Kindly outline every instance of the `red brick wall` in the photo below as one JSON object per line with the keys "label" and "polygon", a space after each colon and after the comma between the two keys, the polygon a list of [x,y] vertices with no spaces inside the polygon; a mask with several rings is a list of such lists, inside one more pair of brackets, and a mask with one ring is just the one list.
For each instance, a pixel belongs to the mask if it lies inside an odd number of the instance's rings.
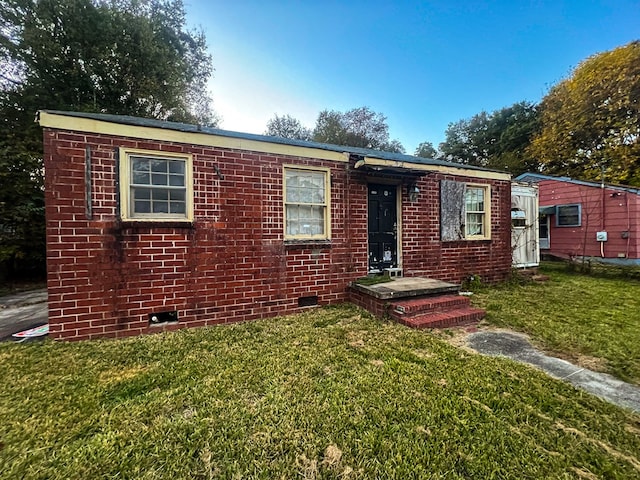
{"label": "red brick wall", "polygon": [[[359,173],[349,174],[352,166],[336,162],[180,144],[59,131],[44,129],[46,183],[47,246],[50,334],[56,339],[86,339],[106,336],[119,337],[170,329],[249,320],[299,311],[298,298],[317,294],[320,306],[348,300],[347,283],[367,273],[367,182]],[[419,183],[422,197],[415,205],[404,198],[404,263],[406,275],[423,275],[456,282],[468,274],[480,274],[485,281],[501,281],[510,269],[509,225],[509,182],[495,182],[492,192],[493,232],[492,241],[439,243],[439,176],[427,176]],[[194,154],[194,221],[191,226],[120,222],[117,215],[116,151],[119,146]],[[285,244],[283,237],[282,192],[282,164],[312,165],[331,168],[331,201],[332,241],[318,244]],[[85,200],[85,146],[91,147],[93,190],[93,219],[87,219]],[[178,310],[179,323],[149,327],[149,313]],[[214,167],[218,167],[225,179],[220,179]]]}
{"label": "red brick wall", "polygon": [[379,318],[385,318],[389,315],[389,311],[391,307],[390,301],[377,298],[363,293],[352,288],[349,292],[349,301],[354,304],[368,311]]}
{"label": "red brick wall", "polygon": [[[403,191],[403,266],[405,276],[425,276],[455,283],[462,283],[471,275],[479,275],[484,283],[494,283],[505,280],[511,272],[510,221],[510,185],[508,181],[483,180],[471,178],[447,176],[436,174],[423,177],[418,184],[421,193],[418,202],[409,202],[404,188]],[[482,240],[440,241],[440,183],[442,179],[479,184],[489,184],[491,188],[491,240]]]}

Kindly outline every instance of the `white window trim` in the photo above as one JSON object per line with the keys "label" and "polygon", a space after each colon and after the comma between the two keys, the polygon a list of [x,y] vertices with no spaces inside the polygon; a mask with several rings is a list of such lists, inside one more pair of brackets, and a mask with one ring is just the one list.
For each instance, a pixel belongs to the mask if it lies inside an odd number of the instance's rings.
{"label": "white window trim", "polygon": [[[539,224],[538,229],[538,236],[539,248],[545,250],[550,249],[550,238],[551,224],[549,215],[545,215],[539,214],[538,221]],[[541,236],[542,230],[541,226],[540,226],[543,221],[546,226],[546,236],[544,237]]]}
{"label": "white window trim", "polygon": [[[571,228],[572,227],[581,227],[582,223],[582,211],[581,204],[576,203],[572,204],[566,204],[556,205],[556,227],[564,228],[567,227]],[[560,216],[559,211],[561,207],[578,207],[578,224],[560,224]]]}
{"label": "white window trim", "polygon": [[491,240],[491,186],[487,184],[465,183],[465,193],[468,188],[476,188],[484,190],[484,233],[480,235],[468,235],[466,221],[467,221],[466,202],[465,203],[465,217],[464,240]]}
{"label": "white window trim", "polygon": [[[299,165],[285,164],[282,171],[283,215],[283,232],[285,240],[331,240],[331,200],[330,177],[330,169],[325,167],[318,167]],[[287,218],[286,213],[288,204],[295,205],[300,205],[300,203],[291,202],[287,202],[286,181],[286,176],[287,170],[297,170],[310,171],[324,174],[325,200],[324,234],[316,235],[289,235],[287,232]]]}
{"label": "white window trim", "polygon": [[[194,203],[193,199],[194,195],[193,182],[193,155],[187,154],[119,147],[119,184],[120,206],[120,216],[123,221],[148,222],[192,222],[194,217]],[[180,159],[185,161],[186,211],[186,215],[156,214],[150,214],[143,216],[133,216],[131,210],[131,200],[130,196],[131,188],[131,156],[139,156],[151,158],[166,159]]]}

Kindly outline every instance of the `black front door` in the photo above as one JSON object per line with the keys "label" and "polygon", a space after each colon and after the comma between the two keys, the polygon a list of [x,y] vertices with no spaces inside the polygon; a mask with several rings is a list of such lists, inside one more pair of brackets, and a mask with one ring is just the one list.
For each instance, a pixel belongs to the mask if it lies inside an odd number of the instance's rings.
{"label": "black front door", "polygon": [[397,250],[397,220],[396,185],[368,184],[368,231],[369,253],[369,273],[380,272],[385,268],[398,267]]}

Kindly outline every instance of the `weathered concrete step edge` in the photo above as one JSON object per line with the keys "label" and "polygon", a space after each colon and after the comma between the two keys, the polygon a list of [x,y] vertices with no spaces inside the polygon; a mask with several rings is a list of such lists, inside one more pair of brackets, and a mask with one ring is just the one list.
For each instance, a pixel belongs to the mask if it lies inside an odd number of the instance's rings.
{"label": "weathered concrete step edge", "polygon": [[425,328],[445,328],[466,325],[480,321],[486,314],[485,310],[476,308],[465,308],[463,309],[458,309],[442,312],[429,313],[408,317],[403,317],[396,319],[401,323],[409,327],[418,329]]}
{"label": "weathered concrete step edge", "polygon": [[446,296],[428,297],[404,301],[396,302],[392,304],[391,315],[395,318],[413,316],[429,312],[433,313],[455,309],[469,308],[470,302],[468,297],[457,295],[444,295]]}

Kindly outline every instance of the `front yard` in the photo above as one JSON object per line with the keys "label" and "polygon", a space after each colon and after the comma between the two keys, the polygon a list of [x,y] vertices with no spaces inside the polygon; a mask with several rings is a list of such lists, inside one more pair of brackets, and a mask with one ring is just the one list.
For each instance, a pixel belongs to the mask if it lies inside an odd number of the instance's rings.
{"label": "front yard", "polygon": [[0,344],[0,470],[2,478],[48,479],[131,478],[139,479],[286,478],[421,478],[577,478],[637,478],[640,474],[640,417],[606,403],[531,368],[502,359],[483,357],[454,347],[427,333],[375,319],[349,305],[311,310],[304,314],[238,325],[185,331],[126,340],[68,343]]}
{"label": "front yard", "polygon": [[548,282],[539,284],[507,285],[497,288],[483,288],[473,296],[475,304],[487,309],[486,321],[496,326],[514,329],[528,334],[545,350],[592,369],[607,372],[625,381],[640,385],[640,281],[621,277],[595,277],[568,272],[564,263],[543,263],[540,270],[551,278]]}

